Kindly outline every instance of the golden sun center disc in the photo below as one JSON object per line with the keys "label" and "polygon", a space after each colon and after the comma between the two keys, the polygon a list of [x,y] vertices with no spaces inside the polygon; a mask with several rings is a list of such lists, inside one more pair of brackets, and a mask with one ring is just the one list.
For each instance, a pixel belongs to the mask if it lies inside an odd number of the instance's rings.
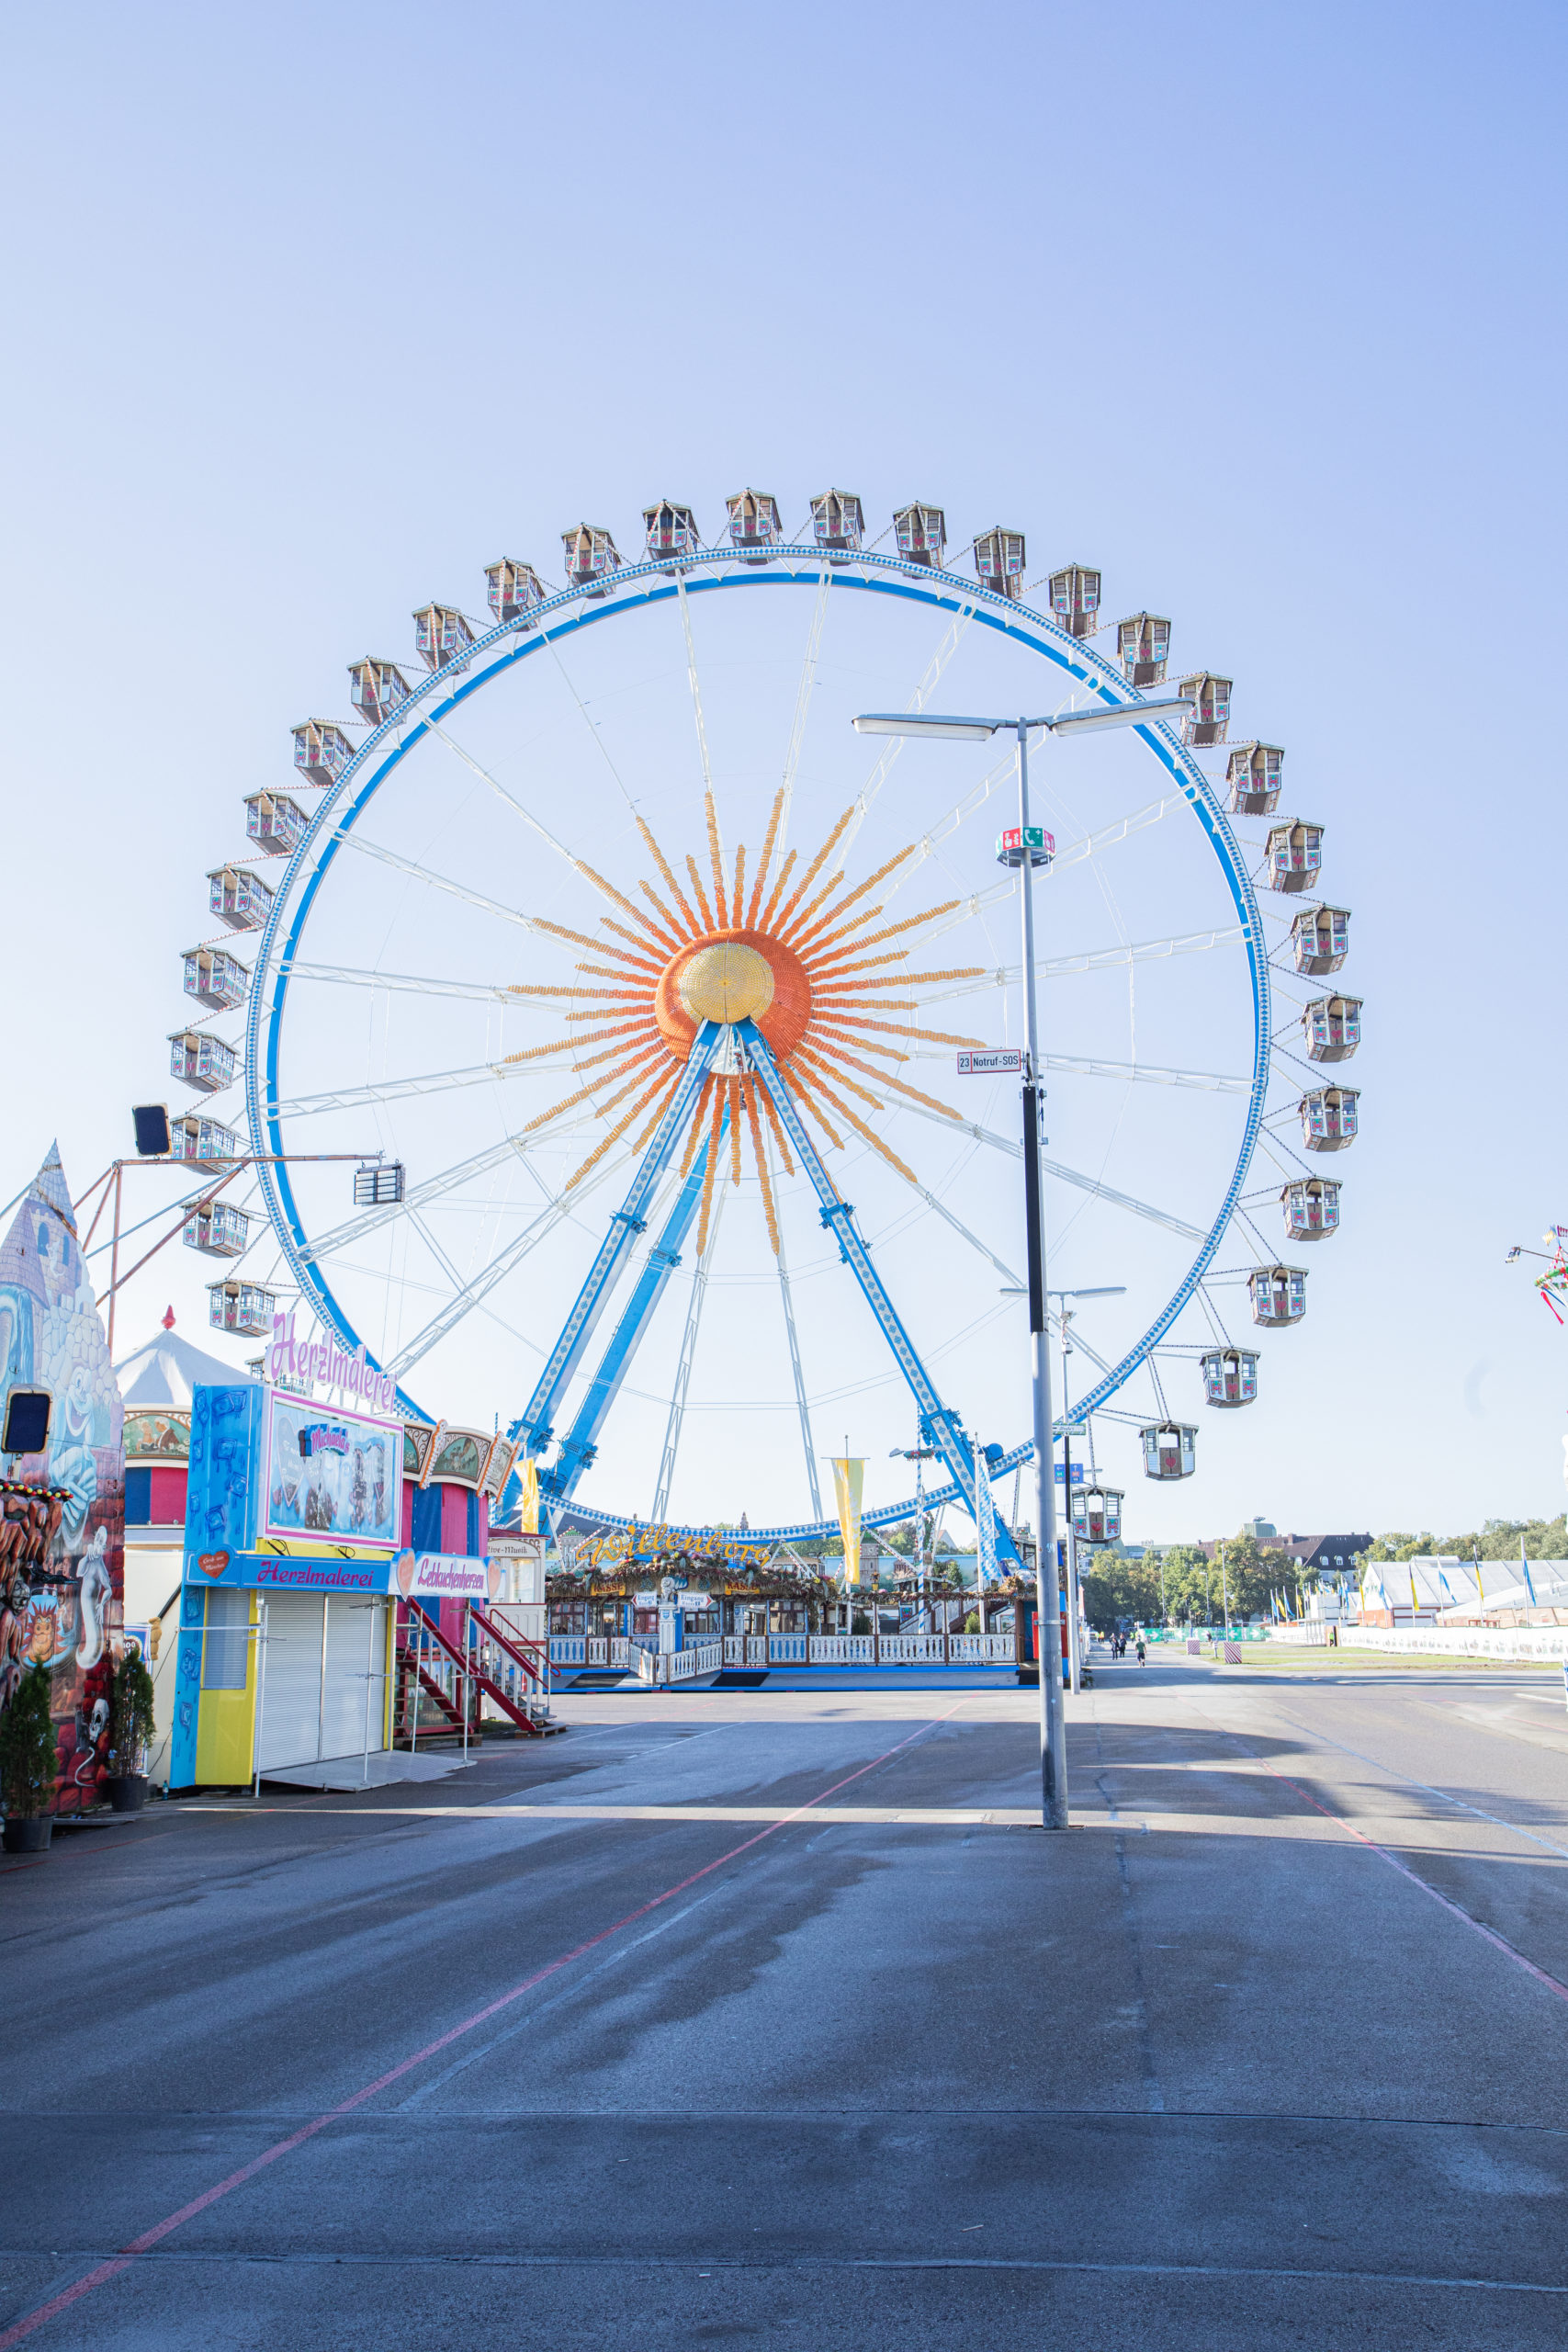
{"label": "golden sun center disc", "polygon": [[747,1019],[759,1020],[772,1004],[775,990],[774,976],[768,960],[752,947],[732,941],[703,947],[684,967],[677,984],[681,1002],[694,1023],[715,1022],[731,1023]]}
{"label": "golden sun center disc", "polygon": [[748,1018],[754,1020],[780,1064],[786,1064],[806,1033],[811,1012],[811,989],[807,971],[791,949],[763,932],[734,929],[697,939],[671,959],[656,987],[654,1011],[659,1029],[672,1052],[683,1060],[699,1029],[706,1021],[733,1023]]}

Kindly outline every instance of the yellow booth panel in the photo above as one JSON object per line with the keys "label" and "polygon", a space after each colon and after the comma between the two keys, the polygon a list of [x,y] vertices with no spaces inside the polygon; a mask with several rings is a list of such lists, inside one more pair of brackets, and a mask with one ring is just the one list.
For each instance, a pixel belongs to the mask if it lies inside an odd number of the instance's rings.
{"label": "yellow booth panel", "polygon": [[206,1592],[197,1749],[196,1779],[198,1784],[238,1786],[252,1779],[257,1645],[251,1630],[256,1622],[256,1593],[247,1589],[213,1587]]}

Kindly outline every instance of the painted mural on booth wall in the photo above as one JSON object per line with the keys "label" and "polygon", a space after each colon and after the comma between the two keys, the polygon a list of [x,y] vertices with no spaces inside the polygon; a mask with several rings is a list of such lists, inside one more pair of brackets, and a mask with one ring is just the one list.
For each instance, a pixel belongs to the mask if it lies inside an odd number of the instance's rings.
{"label": "painted mural on booth wall", "polygon": [[123,1408],[57,1150],[52,1148],[0,1245],[0,1416],[11,1388],[47,1389],[52,1400],[48,1445],[39,1454],[3,1458],[5,1483],[0,1498],[0,1708],[8,1704],[26,1666],[37,1661],[51,1668],[61,1769],[58,1810],[76,1810],[95,1800],[107,1740],[110,1678],[122,1642],[124,1513]]}

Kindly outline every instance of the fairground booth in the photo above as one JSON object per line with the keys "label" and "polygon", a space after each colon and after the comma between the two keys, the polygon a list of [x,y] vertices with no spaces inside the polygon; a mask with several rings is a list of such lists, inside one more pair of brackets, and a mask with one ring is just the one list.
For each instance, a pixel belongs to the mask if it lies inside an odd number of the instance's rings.
{"label": "fairground booth", "polygon": [[809,1636],[832,1621],[840,1593],[818,1564],[782,1559],[774,1547],[716,1537],[707,1548],[689,1549],[669,1543],[661,1530],[633,1529],[580,1547],[576,1565],[550,1572],[547,1582],[550,1657],[556,1669],[607,1672],[612,1678],[637,1669],[638,1653],[690,1662],[711,1645],[720,1645],[712,1666],[747,1666],[807,1659]]}
{"label": "fairground booth", "polygon": [[318,1785],[400,1776],[394,1751],[439,1733],[478,1731],[485,1715],[531,1732],[547,1711],[547,1668],[537,1636],[543,1631],[542,1545],[536,1537],[491,1538],[490,1510],[512,1468],[513,1449],[493,1435],[400,1419],[391,1381],[326,1342],[295,1346],[281,1319],[260,1379],[195,1387],[190,1404],[188,1474],[167,1772],[170,1788],[243,1785],[264,1775]]}
{"label": "fairground booth", "polygon": [[29,1668],[46,1671],[57,1758],[56,1784],[41,1809],[58,1817],[84,1813],[101,1804],[109,1747],[111,1683],[123,1649],[123,1418],[105,1332],[59,1153],[52,1147],[0,1242],[0,1712],[9,1706]]}

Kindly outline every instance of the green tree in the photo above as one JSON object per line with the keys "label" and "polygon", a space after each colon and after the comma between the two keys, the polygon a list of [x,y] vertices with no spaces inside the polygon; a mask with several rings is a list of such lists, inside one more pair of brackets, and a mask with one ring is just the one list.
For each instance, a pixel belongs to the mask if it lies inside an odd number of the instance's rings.
{"label": "green tree", "polygon": [[1363,1556],[1370,1563],[1404,1562],[1416,1556],[1439,1555],[1470,1559],[1477,1550],[1483,1561],[1517,1561],[1522,1539],[1525,1555],[1529,1560],[1568,1558],[1568,1515],[1561,1514],[1552,1520],[1531,1519],[1521,1521],[1488,1518],[1480,1529],[1435,1536],[1428,1530],[1418,1534],[1394,1531],[1379,1535]]}
{"label": "green tree", "polygon": [[1119,1557],[1109,1550],[1094,1553],[1091,1563],[1079,1554],[1079,1579],[1085,1614],[1092,1628],[1108,1634],[1118,1618],[1131,1617],[1147,1624],[1162,1622],[1158,1565],[1154,1559],[1134,1560]]}
{"label": "green tree", "polygon": [[1207,1623],[1212,1610],[1208,1595],[1211,1585],[1213,1592],[1213,1611],[1218,1614],[1219,1575],[1217,1564],[1211,1564],[1202,1551],[1196,1545],[1180,1544],[1166,1547],[1160,1555],[1167,1613],[1170,1623]]}
{"label": "green tree", "polygon": [[47,1813],[53,1796],[58,1771],[57,1737],[51,1715],[52,1679],[48,1667],[34,1663],[23,1676],[4,1715],[0,1715],[0,1791],[8,1817],[36,1817]]}
{"label": "green tree", "polygon": [[111,1709],[111,1735],[113,1767],[118,1775],[136,1775],[145,1771],[146,1753],[154,1739],[154,1688],[152,1677],[140,1655],[128,1650],[114,1676]]}
{"label": "green tree", "polygon": [[1363,1556],[1364,1560],[1376,1563],[1403,1562],[1418,1555],[1428,1555],[1439,1548],[1429,1532],[1417,1535],[1398,1532],[1393,1532],[1376,1538]]}

